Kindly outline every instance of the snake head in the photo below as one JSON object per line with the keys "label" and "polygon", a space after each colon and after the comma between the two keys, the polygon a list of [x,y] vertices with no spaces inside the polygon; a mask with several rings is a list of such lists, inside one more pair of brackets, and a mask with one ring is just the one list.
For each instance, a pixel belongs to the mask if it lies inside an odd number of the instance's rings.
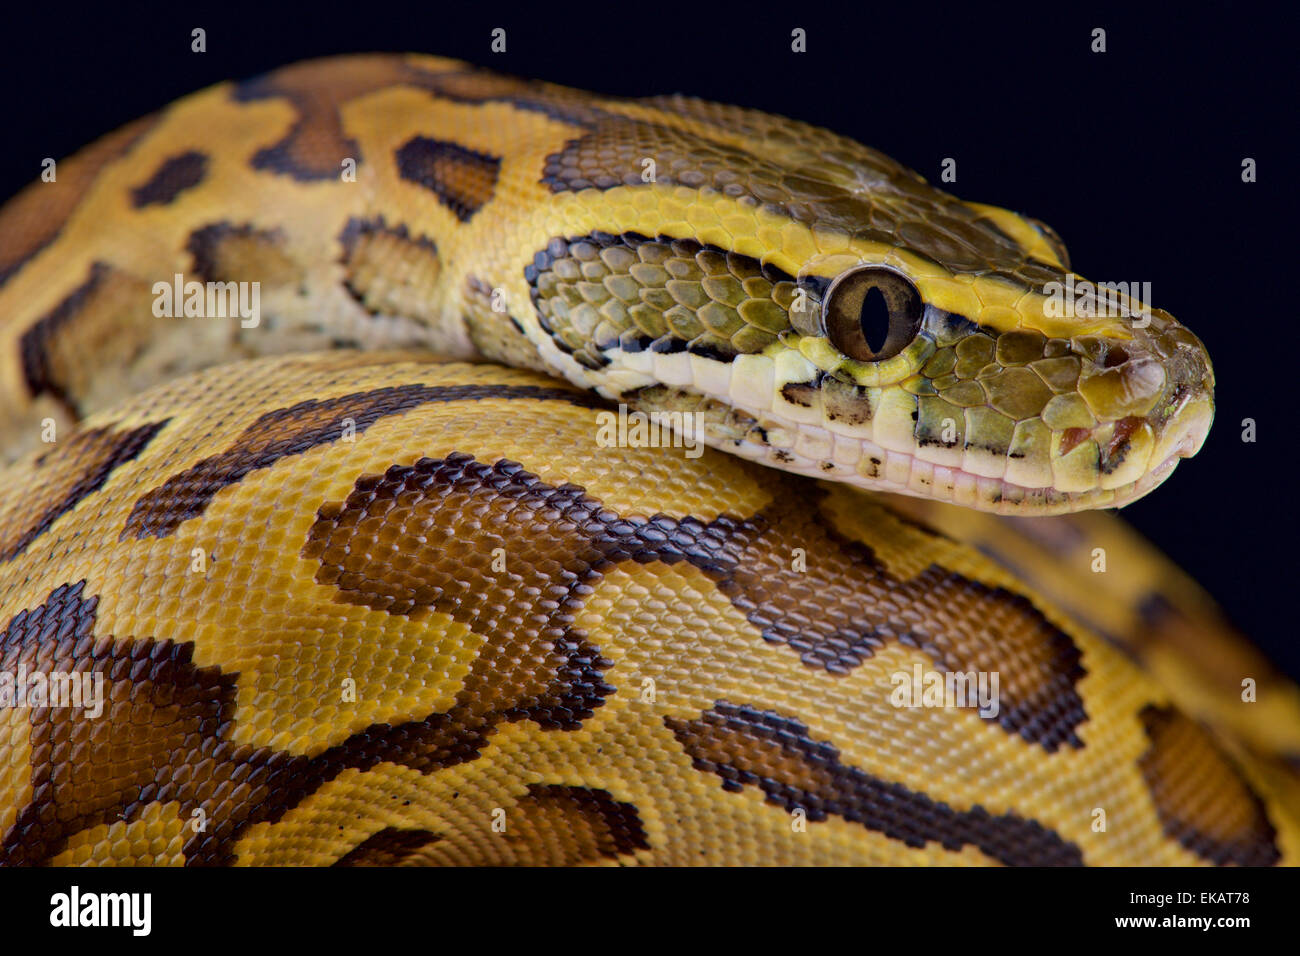
{"label": "snake head", "polygon": [[[1090,285],[1071,272],[1063,243],[1046,225],[1003,209],[959,201],[876,151],[821,130],[744,111],[726,113],[730,139],[709,144],[720,109],[678,99],[673,105],[688,123],[693,109],[702,117],[689,141],[662,145],[656,185],[613,185],[605,195],[611,210],[624,201],[623,232],[591,230],[552,240],[524,271],[542,335],[556,348],[563,375],[645,412],[691,412],[709,444],[777,467],[875,489],[947,501],[1000,513],[1031,515],[1120,506],[1152,490],[1203,444],[1213,415],[1213,371],[1203,343],[1166,313],[1147,305],[1147,287]],[[622,183],[616,161],[626,135],[622,129],[582,156],[584,183]],[[588,214],[575,205],[563,207],[569,226]]]}
{"label": "snake head", "polygon": [[[805,265],[800,282],[809,289],[807,309],[791,312],[794,334],[764,354],[773,358],[775,396],[769,413],[802,429],[819,427],[833,437],[827,458],[835,462],[834,476],[861,485],[1006,513],[1045,514],[1124,505],[1150,491],[1168,477],[1177,462],[1200,451],[1213,417],[1213,369],[1203,344],[1168,313],[1148,306],[1129,282],[1099,287],[1065,271],[1065,255],[1044,238],[1033,247],[1040,256],[981,274],[951,272],[896,246],[884,255],[812,257]],[[982,208],[1009,232],[1012,213]],[[1026,242],[1033,221],[1016,217]]]}
{"label": "snake head", "polygon": [[[1204,346],[1187,328],[1123,290],[1099,289],[1074,276],[1044,239],[1010,269],[958,272],[903,246],[809,255],[794,274],[753,257],[686,239],[600,234],[552,245],[532,274],[541,323],[580,364],[583,382],[642,411],[699,416],[707,443],[786,470],[1003,513],[1030,515],[1122,506],[1158,486],[1179,460],[1200,450],[1213,416],[1213,371]],[[985,208],[971,226],[996,213],[1002,226],[988,241],[997,242],[1014,221],[1039,236],[1031,221]],[[598,310],[589,300],[596,285],[605,299]],[[631,303],[606,295],[611,287]]]}

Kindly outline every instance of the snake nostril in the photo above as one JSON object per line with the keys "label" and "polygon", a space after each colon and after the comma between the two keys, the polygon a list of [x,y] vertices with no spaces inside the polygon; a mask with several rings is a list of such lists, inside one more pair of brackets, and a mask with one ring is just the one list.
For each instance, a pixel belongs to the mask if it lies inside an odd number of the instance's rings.
{"label": "snake nostril", "polygon": [[1122,345],[1111,345],[1108,349],[1104,357],[1102,364],[1102,368],[1114,368],[1127,362],[1131,358],[1128,352]]}

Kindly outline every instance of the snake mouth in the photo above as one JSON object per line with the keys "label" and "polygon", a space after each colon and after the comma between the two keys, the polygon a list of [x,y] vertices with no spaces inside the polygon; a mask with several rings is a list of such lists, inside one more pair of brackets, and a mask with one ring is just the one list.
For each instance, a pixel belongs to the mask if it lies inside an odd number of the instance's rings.
{"label": "snake mouth", "polygon": [[[992,513],[1020,516],[1047,516],[1094,509],[1123,507],[1151,492],[1170,477],[1180,460],[1194,456],[1204,444],[1213,416],[1212,402],[1205,394],[1180,403],[1177,411],[1168,416],[1138,458],[1126,462],[1126,472],[1095,470],[1087,486],[1069,490],[1053,486],[1020,485],[1003,477],[990,477],[925,461],[910,452],[884,449],[867,439],[833,435],[829,440],[823,431],[793,422],[773,422],[771,413],[763,417],[773,426],[765,429],[767,443],[730,438],[724,442],[709,441],[730,452],[782,470],[846,483],[867,490],[941,501]],[[1143,420],[1148,436],[1154,429]],[[1099,428],[1113,430],[1113,421]],[[1112,449],[1111,462],[1120,458]]]}
{"label": "snake mouth", "polygon": [[[1086,510],[1123,507],[1151,492],[1168,478],[1185,455],[1172,455],[1137,479],[1115,488],[1096,488],[1069,493],[1052,487],[1025,487],[1003,479],[985,477],[961,470],[932,465],[909,456],[887,451],[867,452],[868,456],[881,461],[880,478],[864,478],[856,468],[835,461],[806,459],[792,452],[754,446],[750,449],[731,447],[731,451],[769,466],[805,475],[844,482],[866,490],[939,501],[1003,515],[1028,516],[1050,516]],[[900,476],[892,480],[884,475]]]}
{"label": "snake mouth", "polygon": [[[1027,396],[1041,374],[1009,366],[1003,391],[980,386],[990,404],[978,406],[981,416],[923,392],[917,398],[905,389],[879,389],[872,395],[831,375],[815,376],[788,395],[788,385],[769,394],[769,386],[703,389],[692,384],[648,386],[615,394],[642,410],[698,414],[704,443],[773,468],[873,490],[945,502],[982,511],[1019,516],[1048,515],[1126,506],[1166,481],[1180,459],[1196,454],[1204,443],[1213,417],[1213,372],[1203,347],[1189,332],[1164,319],[1154,331],[1121,347],[1105,344],[1071,355],[1083,372],[1066,383],[1049,375],[1037,387],[1039,401],[1016,402],[1008,387],[1029,377]],[[681,370],[683,380],[697,373],[693,366]],[[959,420],[967,426],[944,435]]]}

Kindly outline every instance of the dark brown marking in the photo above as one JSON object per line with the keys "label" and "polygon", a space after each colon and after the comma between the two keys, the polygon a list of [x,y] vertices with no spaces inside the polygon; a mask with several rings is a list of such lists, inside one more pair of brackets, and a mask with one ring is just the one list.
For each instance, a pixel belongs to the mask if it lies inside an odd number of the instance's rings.
{"label": "dark brown marking", "polygon": [[500,102],[521,110],[539,113],[557,121],[584,129],[591,129],[611,116],[609,112],[594,105],[590,95],[581,91],[546,83],[523,80],[472,66],[430,77],[424,87],[442,98],[455,102],[481,104],[491,102]]}
{"label": "dark brown marking", "polygon": [[[216,795],[224,789],[232,810],[244,799],[258,801],[280,782],[265,766],[234,779],[230,745],[216,739],[232,725],[236,681],[216,668],[197,668],[192,662],[193,645],[151,640],[120,640],[95,634],[97,598],[84,596],[84,581],[54,590],[42,605],[17,613],[0,636],[0,671],[16,672],[21,664],[30,672],[100,675],[104,711],[95,719],[72,707],[31,707],[29,730],[32,799],[6,833],[0,834],[0,862],[9,865],[40,864],[63,850],[70,835],[93,826],[134,819],[150,803],[180,802],[185,820],[199,805],[214,811]],[[210,836],[188,834],[187,855]],[[214,838],[227,824],[217,813],[208,832]]]}
{"label": "dark brown marking", "polygon": [[674,185],[709,186],[734,197],[748,194],[736,172],[756,168],[762,162],[740,147],[700,137],[695,133],[641,121],[609,116],[587,134],[569,142],[563,150],[547,156],[541,182],[554,192],[575,191],[591,188],[605,190],[620,186],[645,186],[643,160],[648,157],[655,160],[655,182]]}
{"label": "dark brown marking", "polygon": [[149,285],[102,262],[92,263],[86,279],[22,334],[19,343],[20,361],[25,383],[33,396],[46,394],[65,405],[75,417],[81,410],[78,404],[89,391],[97,368],[124,365],[155,336],[157,319],[151,314]]}
{"label": "dark brown marking", "polygon": [[[347,500],[322,505],[302,555],[321,563],[315,581],[336,589],[336,601],[416,617],[438,610],[475,629],[530,626],[525,644],[563,639],[576,593],[609,567],[624,561],[689,563],[704,571],[768,641],[789,645],[806,665],[845,675],[892,640],[922,650],[945,672],[999,672],[1000,708],[996,724],[1048,750],[1083,746],[1076,729],[1088,718],[1076,685],[1084,673],[1078,648],[1024,597],[933,565],[907,581],[892,575],[865,546],[841,538],[817,508],[809,506],[807,488],[781,485],[769,510],[743,521],[725,515],[706,523],[694,518],[622,517],[574,485],[551,486],[512,461],[486,465],[461,454],[443,460],[425,459],[358,480]],[[792,571],[787,557],[799,548],[822,557],[803,571]],[[510,555],[508,576],[490,570],[497,547]],[[552,595],[543,608],[536,605],[536,594]]]}
{"label": "dark brown marking", "polygon": [[[769,641],[788,644],[807,665],[847,674],[891,640],[924,651],[943,672],[999,672],[1001,705],[996,724],[1052,752],[1060,746],[1083,747],[1076,730],[1088,717],[1077,685],[1084,673],[1080,651],[1069,636],[1051,624],[1026,597],[976,581],[936,564],[910,579],[900,579],[886,569],[867,546],[845,539],[818,509],[808,507],[807,493],[790,488],[779,493],[791,502],[771,509],[749,523],[748,533],[729,537],[728,553],[735,562],[718,587]],[[802,571],[793,571],[787,558],[797,547],[824,557]]]}
{"label": "dark brown marking", "polygon": [[1088,428],[1076,427],[1063,430],[1060,445],[1059,454],[1065,455],[1091,436],[1091,432]]}
{"label": "dark brown marking", "polygon": [[249,224],[237,224],[224,221],[207,224],[197,229],[188,237],[186,248],[193,258],[193,272],[206,281],[256,281],[278,284],[294,282],[300,278],[303,270],[287,255],[285,236],[278,230],[259,229]]}
{"label": "dark brown marking", "polygon": [[343,284],[350,297],[371,314],[396,314],[414,318],[422,316],[427,305],[433,298],[443,268],[435,241],[425,236],[412,237],[404,223],[390,228],[381,216],[370,221],[354,217],[349,219],[339,237],[343,252],[341,262],[347,274]]}
{"label": "dark brown marking", "polygon": [[1239,769],[1203,728],[1174,708],[1149,705],[1139,714],[1151,745],[1138,761],[1166,834],[1198,856],[1217,865],[1271,866],[1281,860],[1276,835],[1262,802]]}
{"label": "dark brown marking", "polygon": [[400,865],[427,847],[439,841],[440,837],[427,830],[388,827],[372,835],[332,865],[336,867],[383,867]]}
{"label": "dark brown marking", "polygon": [[[502,721],[533,720],[550,729],[574,729],[612,689],[599,681],[599,670],[610,665],[581,640],[551,650],[558,667],[536,696],[502,678],[498,671],[509,651],[484,647],[475,662],[472,674],[450,710],[405,724],[376,724],[311,758],[233,743],[238,676],[193,664],[194,644],[96,634],[97,598],[84,595],[85,581],[55,589],[41,605],[17,613],[0,633],[0,670],[102,674],[104,710],[98,719],[84,718],[78,708],[31,707],[29,732],[32,797],[7,832],[0,833],[0,866],[45,864],[65,849],[71,835],[97,825],[134,820],[151,803],[179,803],[182,820],[202,809],[209,826],[201,833],[186,829],[184,851],[187,866],[228,865],[236,862],[235,843],[251,825],[273,823],[344,770],[366,771],[381,763],[395,763],[425,773],[475,759],[495,726]],[[638,831],[623,804],[595,810],[605,821],[602,847],[636,846]],[[542,792],[542,804],[556,802],[549,789]],[[591,821],[593,807],[589,801],[582,810]]]}
{"label": "dark brown marking", "polygon": [[[471,709],[505,712],[531,711],[535,720],[566,725],[599,705],[610,689],[598,677],[605,665],[569,626],[605,555],[586,538],[593,517],[592,503],[576,486],[550,487],[512,462],[484,465],[465,455],[452,455],[445,460],[421,459],[411,466],[392,466],[384,475],[360,477],[345,502],[323,504],[303,546],[303,557],[320,563],[315,581],[334,590],[338,601],[417,619],[437,610],[466,625],[472,633],[491,634],[462,690]],[[509,554],[507,573],[494,571],[497,548]]]}
{"label": "dark brown marking", "polygon": [[10,560],[20,554],[61,516],[72,510],[80,501],[101,488],[115,470],[123,464],[136,458],[170,419],[119,432],[103,427],[79,431],[37,458],[29,479],[29,493],[23,496],[21,506],[0,509],[0,563]]}
{"label": "dark brown marking", "polygon": [[57,338],[79,313],[110,272],[110,267],[101,261],[92,264],[88,278],[24,333],[20,340],[21,365],[27,386],[32,395],[48,393],[61,400],[70,403],[51,368],[48,343]]}
{"label": "dark brown marking", "polygon": [[807,408],[813,408],[820,390],[816,383],[798,383],[790,382],[782,386],[781,394],[789,403]]}
{"label": "dark brown marking", "polygon": [[202,514],[217,493],[253,471],[270,467],[279,461],[340,438],[346,419],[351,419],[358,435],[382,417],[398,414],[423,404],[497,398],[565,401],[583,407],[601,407],[599,401],[587,395],[560,387],[485,385],[440,386],[406,385],[392,386],[320,401],[310,400],[260,415],[225,451],[205,459],[138,498],[119,538],[167,537],[185,521]]}
{"label": "dark brown marking", "polygon": [[507,814],[514,824],[508,832],[512,838],[527,846],[544,848],[547,859],[535,861],[537,865],[558,865],[569,866],[605,858],[612,858],[651,848],[635,805],[615,800],[605,789],[558,785],[533,784],[515,806],[519,815]]}
{"label": "dark brown marking", "polygon": [[994,816],[978,805],[964,812],[893,782],[879,779],[841,761],[837,748],[812,738],[807,727],[791,716],[721,701],[694,721],[665,716],[665,722],[698,769],[718,775],[727,791],[739,792],[746,785],[755,785],[766,794],[767,801],[790,812],[802,807],[810,821],[823,821],[832,814],[919,849],[934,841],[954,852],[969,844],[1007,865],[1048,866],[1082,866],[1081,849],[1041,823],[1010,813]]}
{"label": "dark brown marking", "polygon": [[377,234],[389,235],[419,246],[432,255],[437,256],[437,246],[433,239],[423,235],[413,237],[404,223],[391,228],[381,215],[372,221],[353,217],[348,220],[338,238],[344,252],[342,261],[345,265],[356,255],[359,245],[366,239]]}
{"label": "dark brown marking", "polygon": [[871,421],[873,413],[869,398],[870,390],[866,387],[842,379],[835,376],[822,374],[819,379],[820,391],[823,404],[824,413],[827,420],[841,422],[853,426],[859,426]]}
{"label": "dark brown marking", "polygon": [[460,222],[468,222],[495,194],[501,159],[474,151],[453,143],[416,135],[396,151],[395,157],[400,177],[433,192],[441,204],[450,209]]}
{"label": "dark brown marking", "polygon": [[1105,474],[1110,474],[1123,463],[1131,446],[1131,439],[1144,422],[1143,418],[1131,416],[1117,420],[1111,440],[1100,449],[1100,470]]}
{"label": "dark brown marking", "polygon": [[67,221],[91,190],[101,171],[107,166],[128,154],[157,121],[157,115],[140,119],[102,138],[73,156],[57,163],[55,182],[34,182],[0,209],[0,287],[21,269],[23,265],[57,238]]}
{"label": "dark brown marking", "polygon": [[137,209],[152,205],[165,205],[171,203],[180,193],[201,183],[207,172],[209,157],[204,153],[197,151],[187,151],[164,161],[148,180],[132,190],[132,205]]}
{"label": "dark brown marking", "polygon": [[254,168],[289,176],[300,181],[320,181],[339,177],[344,159],[352,158],[359,164],[364,160],[358,143],[345,133],[338,107],[347,101],[387,87],[404,86],[431,89],[436,75],[418,68],[396,56],[362,55],[310,61],[292,65],[235,86],[231,97],[240,102],[279,98],[290,102],[298,115],[285,137],[259,151],[252,160]]}
{"label": "dark brown marking", "polygon": [[[806,601],[798,616],[754,589],[766,567],[742,568],[754,552],[783,544],[784,534],[803,535],[820,520],[791,487],[776,488],[777,510],[749,521],[627,517],[611,512],[575,486],[552,487],[507,461],[485,466],[464,455],[361,478],[345,502],[324,505],[303,549],[333,581],[339,601],[379,604],[391,613],[445,610],[484,639],[450,708],[400,725],[374,724],[309,759],[231,742],[237,675],[192,665],[192,645],[95,634],[95,599],[84,595],[84,582],[55,590],[41,606],[16,614],[0,639],[1,665],[69,671],[97,668],[105,672],[111,709],[103,722],[72,720],[62,711],[33,712],[34,797],[8,833],[0,834],[0,863],[45,863],[64,848],[70,835],[100,823],[133,819],[151,802],[177,802],[185,820],[202,807],[210,824],[205,833],[186,833],[185,857],[189,866],[235,862],[235,843],[251,825],[273,823],[339,773],[393,762],[425,774],[477,758],[500,723],[527,720],[554,731],[576,729],[614,692],[602,677],[611,664],[571,622],[603,570],[622,562],[688,562],[718,582],[759,626],[796,646],[810,647],[818,664],[824,639],[807,620],[824,612],[816,600]],[[290,453],[350,408],[316,408],[307,427],[287,428],[279,446],[263,440],[258,454]],[[847,567],[846,585],[869,597],[874,579],[888,596],[899,589],[878,567],[865,572],[831,550],[815,552],[832,566]],[[957,617],[947,620],[959,655],[967,618],[997,618],[986,606],[957,599]],[[1042,711],[1026,736],[1048,739],[1062,735],[1059,713]],[[1025,654],[1012,649],[1000,663],[1004,686],[1019,687],[1010,671],[1025,667]],[[364,581],[366,568],[410,580],[407,592]],[[504,545],[509,556],[505,575],[490,569],[491,550]],[[873,609],[865,624],[891,619],[890,605]],[[582,402],[585,396],[556,388],[554,398]],[[637,830],[628,823],[622,845],[635,848]],[[354,557],[369,547],[373,566]],[[63,737],[45,728],[58,720]],[[1004,638],[995,622],[989,639]]]}

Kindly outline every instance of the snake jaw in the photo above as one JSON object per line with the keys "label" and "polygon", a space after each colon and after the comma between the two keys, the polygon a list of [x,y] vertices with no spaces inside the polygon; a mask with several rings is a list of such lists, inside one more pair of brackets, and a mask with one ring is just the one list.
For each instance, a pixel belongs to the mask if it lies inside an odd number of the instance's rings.
{"label": "snake jaw", "polygon": [[[1126,506],[1168,479],[1178,461],[1200,451],[1213,418],[1213,371],[1201,342],[1166,314],[1153,311],[1152,326],[1063,340],[1018,331],[1005,333],[932,313],[924,332],[925,346],[907,366],[902,382],[871,384],[849,381],[841,368],[818,368],[819,354],[796,341],[788,354],[774,349],[672,390],[641,389],[627,398],[644,411],[691,410],[704,415],[707,443],[773,467],[881,491],[940,500],[995,513],[1031,516]],[[982,427],[991,423],[1007,433],[1000,446]],[[956,426],[956,441],[945,440],[944,430]]]}
{"label": "snake jaw", "polygon": [[[1066,340],[1016,329],[1006,334],[932,309],[917,344],[892,361],[902,369],[893,380],[857,376],[819,339],[793,337],[759,354],[724,362],[678,353],[653,358],[654,376],[678,385],[617,389],[617,397],[645,412],[689,412],[701,416],[706,443],[773,467],[870,489],[950,502],[980,510],[1019,515],[1042,515],[1124,506],[1166,481],[1180,458],[1193,456],[1204,443],[1213,415],[1213,371],[1201,342],[1166,314],[1155,312],[1149,329],[1123,327]],[[649,355],[617,355],[620,374],[653,369]]]}
{"label": "snake jaw", "polygon": [[1166,479],[1179,459],[1193,457],[1203,445],[1213,418],[1214,371],[1202,342],[1164,311],[1152,308],[1146,325],[1133,324],[1129,340],[1111,339],[1103,358],[1081,374],[1079,389],[1101,423],[1092,433],[1100,446],[1099,467],[1101,488],[1126,489],[1117,507],[1144,495]]}

